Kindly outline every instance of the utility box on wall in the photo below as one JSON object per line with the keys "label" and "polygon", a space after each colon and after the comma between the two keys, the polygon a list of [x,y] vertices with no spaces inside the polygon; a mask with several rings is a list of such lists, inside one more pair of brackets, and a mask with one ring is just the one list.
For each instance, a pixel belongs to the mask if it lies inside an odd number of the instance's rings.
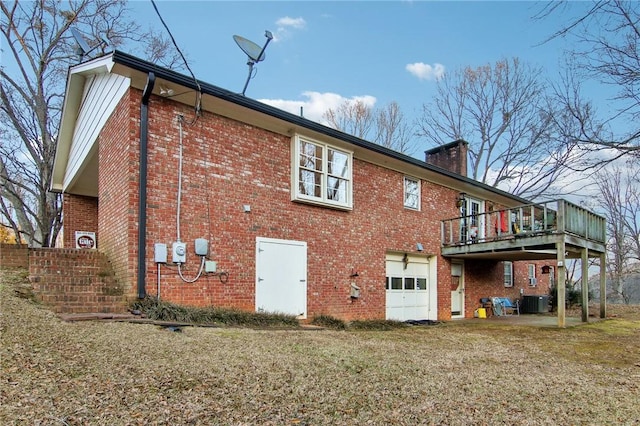
{"label": "utility box on wall", "polygon": [[352,299],[356,299],[360,297],[360,291],[361,291],[360,287],[355,284],[356,283],[351,283],[350,288],[350,296]]}

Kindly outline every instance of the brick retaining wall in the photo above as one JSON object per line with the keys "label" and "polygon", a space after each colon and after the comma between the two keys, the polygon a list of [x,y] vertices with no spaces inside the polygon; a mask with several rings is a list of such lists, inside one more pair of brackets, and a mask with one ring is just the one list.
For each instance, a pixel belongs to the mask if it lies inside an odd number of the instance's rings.
{"label": "brick retaining wall", "polygon": [[0,243],[0,267],[7,268],[28,268],[29,264],[29,250],[27,246],[20,246],[16,244],[10,244]]}
{"label": "brick retaining wall", "polygon": [[0,248],[2,253],[2,267],[21,267],[29,270],[29,279],[37,299],[57,313],[126,313],[127,303],[123,286],[116,280],[110,263],[106,255],[96,250],[48,248],[29,248],[3,244]]}

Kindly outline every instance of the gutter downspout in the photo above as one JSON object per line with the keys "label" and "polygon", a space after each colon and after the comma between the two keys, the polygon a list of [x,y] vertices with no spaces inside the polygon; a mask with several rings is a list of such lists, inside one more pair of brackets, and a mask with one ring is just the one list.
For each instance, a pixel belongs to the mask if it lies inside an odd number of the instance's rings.
{"label": "gutter downspout", "polygon": [[147,156],[148,151],[147,147],[148,139],[148,103],[154,87],[155,81],[155,74],[149,71],[146,85],[143,92],[140,109],[140,147],[139,180],[139,204],[138,221],[139,225],[138,232],[138,267],[137,286],[138,298],[142,299],[146,297],[146,240],[147,198]]}

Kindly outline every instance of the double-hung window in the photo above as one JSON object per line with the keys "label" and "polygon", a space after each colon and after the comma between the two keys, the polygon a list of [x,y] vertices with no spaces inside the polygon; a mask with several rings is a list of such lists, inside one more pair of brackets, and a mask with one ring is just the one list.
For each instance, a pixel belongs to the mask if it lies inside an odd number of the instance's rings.
{"label": "double-hung window", "polygon": [[335,207],[348,209],[352,208],[352,153],[323,143],[302,137],[297,135],[294,139],[294,169],[292,199]]}
{"label": "double-hung window", "polygon": [[536,286],[537,284],[536,271],[536,265],[534,264],[528,264],[528,275],[529,285],[532,286]]}
{"label": "double-hung window", "polygon": [[420,180],[404,176],[404,207],[415,210],[419,210],[420,206]]}
{"label": "double-hung window", "polygon": [[513,263],[509,261],[505,261],[504,264],[504,286],[507,287],[513,287]]}

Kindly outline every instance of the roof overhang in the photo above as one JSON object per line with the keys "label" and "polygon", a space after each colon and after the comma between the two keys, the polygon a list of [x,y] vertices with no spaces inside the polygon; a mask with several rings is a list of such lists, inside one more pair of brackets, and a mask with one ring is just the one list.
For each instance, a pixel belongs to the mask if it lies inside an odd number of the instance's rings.
{"label": "roof overhang", "polygon": [[[111,54],[88,61],[70,68],[67,78],[61,121],[57,141],[56,151],[54,161],[51,190],[55,192],[62,192],[64,189],[64,184],[66,169],[69,159],[77,118],[81,107],[85,84],[87,78],[96,75],[110,73],[114,64]],[[90,173],[97,173],[97,158],[90,159],[95,163],[95,167],[84,167]]]}
{"label": "roof overhang", "polygon": [[525,204],[530,201],[430,164],[412,157],[326,126],[247,97],[156,65],[119,51],[114,51],[104,56],[71,68],[68,77],[61,127],[55,161],[52,191],[63,191],[62,181],[71,143],[75,121],[81,103],[83,83],[87,75],[108,72],[115,73],[130,78],[130,86],[143,91],[150,71],[157,77],[152,94],[194,107],[194,115],[199,101],[202,110],[217,114],[271,131],[283,135],[303,134],[353,151],[355,158],[439,184],[481,199],[490,199],[507,207]]}

